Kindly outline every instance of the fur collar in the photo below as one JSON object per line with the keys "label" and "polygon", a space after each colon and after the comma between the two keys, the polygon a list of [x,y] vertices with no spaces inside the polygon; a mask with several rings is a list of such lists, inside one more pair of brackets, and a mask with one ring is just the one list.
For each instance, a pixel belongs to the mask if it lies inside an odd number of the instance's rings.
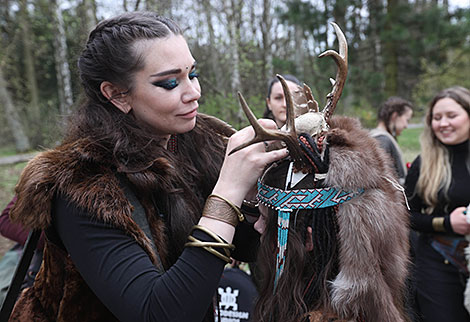
{"label": "fur collar", "polygon": [[405,321],[402,309],[404,296],[404,285],[409,265],[408,252],[409,215],[405,205],[405,198],[394,178],[385,153],[367,131],[363,130],[357,120],[345,117],[334,117],[331,121],[331,128],[327,140],[330,146],[330,166],[326,181],[327,185],[349,190],[366,189],[363,194],[339,206],[338,213],[340,251],[339,255],[340,271],[336,279],[332,281],[331,304],[333,311],[343,318],[358,317],[364,316],[367,321]]}

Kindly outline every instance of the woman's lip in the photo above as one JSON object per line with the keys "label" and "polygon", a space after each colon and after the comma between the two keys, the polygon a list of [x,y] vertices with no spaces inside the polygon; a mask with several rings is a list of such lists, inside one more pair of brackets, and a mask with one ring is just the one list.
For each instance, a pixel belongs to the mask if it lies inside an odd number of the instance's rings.
{"label": "woman's lip", "polygon": [[192,118],[196,116],[197,114],[198,107],[195,108],[187,113],[182,114],[178,114],[177,116],[185,118]]}

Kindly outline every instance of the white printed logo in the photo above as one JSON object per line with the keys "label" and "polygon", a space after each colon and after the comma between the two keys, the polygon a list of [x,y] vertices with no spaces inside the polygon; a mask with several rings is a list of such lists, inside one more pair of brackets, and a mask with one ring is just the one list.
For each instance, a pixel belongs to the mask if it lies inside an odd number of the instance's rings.
{"label": "white printed logo", "polygon": [[227,310],[231,307],[234,311],[238,311],[237,297],[239,294],[239,290],[234,290],[233,293],[231,287],[227,286],[224,292],[223,288],[218,288],[218,292],[220,296],[220,305]]}

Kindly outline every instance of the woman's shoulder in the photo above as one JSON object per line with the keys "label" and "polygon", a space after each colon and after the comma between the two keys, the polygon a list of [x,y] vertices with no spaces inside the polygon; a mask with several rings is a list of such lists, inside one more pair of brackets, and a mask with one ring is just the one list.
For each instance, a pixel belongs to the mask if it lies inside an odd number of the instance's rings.
{"label": "woman's shoulder", "polygon": [[51,219],[50,215],[52,203],[56,195],[64,195],[80,207],[94,212],[100,217],[109,217],[112,212],[121,207],[128,207],[128,203],[123,194],[114,170],[110,165],[98,160],[98,156],[94,155],[92,150],[82,142],[74,142],[61,145],[56,148],[42,152],[28,163],[22,173],[15,189],[18,199],[11,212],[12,219],[21,223],[28,228],[36,228],[45,229],[50,225]]}

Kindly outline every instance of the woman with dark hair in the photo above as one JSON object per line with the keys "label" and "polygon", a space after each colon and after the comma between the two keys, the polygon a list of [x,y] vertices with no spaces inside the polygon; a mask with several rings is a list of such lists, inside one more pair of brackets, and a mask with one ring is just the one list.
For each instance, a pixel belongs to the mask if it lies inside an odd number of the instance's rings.
{"label": "woman with dark hair", "polygon": [[413,112],[413,107],[412,103],[402,98],[393,96],[386,100],[382,105],[379,111],[377,120],[378,122],[377,127],[371,131],[371,135],[378,140],[381,146],[389,155],[392,161],[400,184],[404,184],[407,169],[402,157],[402,154],[397,142],[397,138],[403,130],[407,128],[409,120],[411,119]]}
{"label": "woman with dark hair", "polygon": [[[263,118],[271,119],[275,121],[278,127],[281,128],[286,122],[286,102],[282,86],[277,77],[275,77],[268,81],[268,87],[266,101],[266,108],[263,115]],[[291,92],[294,96],[296,92],[299,93],[301,88],[301,83],[295,76],[287,74],[283,76]]]}
{"label": "woman with dark hair", "polygon": [[[239,207],[266,165],[287,155],[286,149],[266,152],[263,144],[259,143],[231,155],[223,153],[253,137],[252,127],[236,132],[220,120],[197,113],[201,93],[195,61],[179,28],[173,21],[150,12],[133,12],[101,21],[91,33],[78,61],[81,82],[86,95],[82,105],[71,119],[67,134],[61,145],[34,158],[25,168],[16,189],[18,198],[10,217],[28,228],[45,230],[46,236],[43,265],[32,287],[23,291],[12,313],[11,321],[210,321],[215,317],[212,302],[222,270],[231,256],[248,261],[253,257],[251,245],[257,242],[257,233],[244,223]],[[264,119],[263,126],[276,129],[274,122]]]}
{"label": "woman with dark hair", "polygon": [[415,267],[414,278],[416,285],[416,296],[417,312],[424,322],[453,321],[459,322],[470,321],[470,316],[464,306],[464,292],[468,271],[463,249],[469,245],[464,236],[470,233],[470,226],[466,218],[466,208],[470,203],[470,91],[462,87],[451,87],[440,92],[431,100],[425,119],[425,127],[420,139],[421,153],[412,164],[406,179],[406,189],[411,209],[411,227],[419,233],[415,253]]}

